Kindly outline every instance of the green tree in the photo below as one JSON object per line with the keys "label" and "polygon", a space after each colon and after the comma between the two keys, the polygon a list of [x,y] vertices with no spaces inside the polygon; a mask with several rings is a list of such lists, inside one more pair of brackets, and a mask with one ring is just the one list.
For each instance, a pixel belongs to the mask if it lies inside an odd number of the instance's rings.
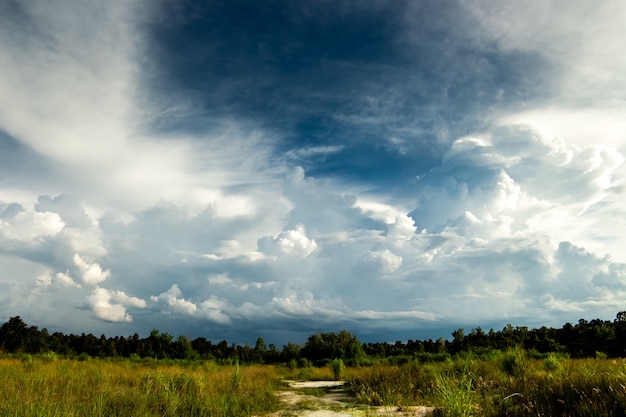
{"label": "green tree", "polygon": [[173,336],[167,333],[160,333],[157,329],[153,329],[147,339],[144,339],[140,345],[140,350],[139,355],[143,357],[151,357],[159,359],[172,357],[172,344]]}
{"label": "green tree", "polygon": [[325,333],[319,332],[309,337],[302,349],[301,355],[315,363],[338,359],[342,359],[345,363],[352,364],[361,362],[365,356],[362,346],[358,338],[347,331],[343,330],[338,333],[331,332]]}
{"label": "green tree", "polygon": [[439,337],[436,344],[437,348],[437,353],[438,353],[442,354],[447,352],[447,348],[445,339],[443,337]]}
{"label": "green tree", "polygon": [[452,348],[452,352],[458,352],[462,351],[466,349],[465,342],[464,328],[459,328],[459,329],[452,332],[453,339],[451,347]]}
{"label": "green tree", "polygon": [[284,344],[282,349],[280,357],[282,362],[288,363],[292,360],[296,360],[300,357],[301,349],[300,345],[289,342],[285,346]]}
{"label": "green tree", "polygon": [[17,352],[25,350],[28,346],[29,336],[29,331],[26,323],[22,320],[20,316],[10,317],[10,319],[0,327],[0,347],[9,352]]}
{"label": "green tree", "polygon": [[616,318],[613,323],[614,329],[614,339],[612,345],[611,351],[611,355],[617,357],[622,357],[626,356],[626,311],[621,311],[617,313]]}
{"label": "green tree", "polygon": [[262,337],[258,337],[253,350],[253,358],[254,362],[260,363],[264,363],[267,355],[267,347]]}
{"label": "green tree", "polygon": [[198,356],[198,355],[193,349],[190,341],[185,337],[181,335],[173,342],[172,347],[172,357],[176,359],[193,359]]}
{"label": "green tree", "polygon": [[214,346],[212,342],[203,337],[195,338],[191,343],[192,347],[203,359],[209,359],[214,358],[213,352]]}

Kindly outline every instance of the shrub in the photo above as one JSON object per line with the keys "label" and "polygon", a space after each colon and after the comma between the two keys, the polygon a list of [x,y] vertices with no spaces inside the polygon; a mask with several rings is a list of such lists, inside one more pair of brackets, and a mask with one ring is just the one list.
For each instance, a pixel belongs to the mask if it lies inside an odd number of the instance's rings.
{"label": "shrub", "polygon": [[473,388],[474,374],[465,371],[459,379],[452,376],[446,376],[438,375],[436,380],[437,390],[443,409],[444,414],[450,417],[468,417],[473,415],[478,408],[475,402],[475,392]]}
{"label": "shrub", "polygon": [[519,348],[513,348],[506,351],[502,358],[502,369],[508,376],[513,377],[517,377],[523,374],[525,367],[527,363],[526,352]]}
{"label": "shrub", "polygon": [[543,360],[542,365],[542,366],[545,371],[552,372],[559,371],[561,368],[561,364],[559,360],[556,355],[552,354],[548,354],[548,356]]}
{"label": "shrub", "polygon": [[335,380],[339,380],[343,379],[345,372],[345,367],[344,363],[342,359],[336,359],[331,362],[331,369],[332,367],[333,376]]}
{"label": "shrub", "polygon": [[44,353],[41,355],[41,359],[46,362],[53,362],[57,360],[58,359],[58,355],[54,352],[53,351],[49,351],[49,352]]}

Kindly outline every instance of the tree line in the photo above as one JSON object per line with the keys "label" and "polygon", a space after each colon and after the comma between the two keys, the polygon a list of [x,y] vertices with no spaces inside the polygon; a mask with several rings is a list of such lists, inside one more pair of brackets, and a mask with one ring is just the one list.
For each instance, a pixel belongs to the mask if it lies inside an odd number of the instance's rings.
{"label": "tree line", "polygon": [[492,329],[486,332],[481,327],[473,328],[467,334],[463,328],[453,331],[451,340],[438,339],[435,343],[431,340],[425,341],[416,341],[410,340],[406,343],[399,341],[394,344],[384,343],[368,343],[363,346],[366,353],[370,356],[383,358],[387,357],[412,356],[424,353],[454,354],[465,351],[479,352],[493,350],[504,350],[514,347],[519,347],[538,354],[555,353],[565,354],[573,358],[589,358],[598,356],[617,357],[626,357],[626,311],[620,311],[614,320],[594,319],[590,321],[581,318],[576,324],[566,323],[560,328],[550,328],[545,326],[531,329],[525,326],[514,326],[509,324],[499,331]]}
{"label": "tree line", "polygon": [[453,331],[451,339],[398,341],[392,342],[361,343],[356,336],[344,330],[337,332],[318,332],[310,336],[304,344],[287,343],[280,349],[274,344],[266,345],[262,337],[258,338],[254,346],[229,343],[225,340],[215,343],[202,337],[191,340],[183,336],[175,336],[153,329],[148,337],[142,338],[136,333],[131,336],[97,337],[92,334],[68,335],[58,332],[51,334],[46,329],[28,325],[18,316],[12,317],[0,327],[0,351],[7,353],[22,353],[33,354],[51,352],[65,356],[157,358],[155,359],[207,359],[219,361],[238,361],[244,363],[274,363],[323,364],[339,358],[347,364],[361,364],[381,360],[401,361],[413,358],[432,360],[465,351],[503,350],[512,347],[519,347],[541,354],[556,352],[576,358],[602,356],[611,357],[626,357],[626,310],[618,313],[613,321],[596,319],[589,321],[581,318],[576,324],[566,323],[560,328],[533,328],[508,325],[499,331],[492,329],[486,332],[479,327],[473,328],[467,335],[463,328]]}

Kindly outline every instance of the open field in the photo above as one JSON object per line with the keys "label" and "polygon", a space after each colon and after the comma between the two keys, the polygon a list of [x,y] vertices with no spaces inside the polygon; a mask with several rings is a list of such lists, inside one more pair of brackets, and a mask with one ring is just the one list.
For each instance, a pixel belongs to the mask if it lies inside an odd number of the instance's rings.
{"label": "open field", "polygon": [[626,416],[626,362],[621,359],[572,359],[549,355],[543,358],[530,358],[522,349],[512,349],[505,352],[490,351],[483,359],[470,354],[459,355],[441,363],[407,363],[401,366],[375,366],[350,370],[351,389],[360,401],[372,404],[432,405],[440,409],[442,415],[457,416]]}
{"label": "open field", "polygon": [[[461,354],[436,363],[423,363],[416,360],[398,366],[385,364],[344,368],[339,376],[331,366],[294,368],[276,365],[219,365],[209,361],[172,361],[109,359],[72,360],[57,358],[54,354],[10,356],[0,359],[0,416],[264,416],[325,416],[392,415],[481,416],[626,416],[626,362],[620,359],[572,359],[550,355],[540,358],[530,358],[524,350],[513,349],[505,352],[494,351],[481,355]],[[346,383],[304,384],[300,381],[334,380],[340,376]]]}
{"label": "open field", "polygon": [[270,366],[217,366],[209,362],[184,365],[159,362],[104,361],[98,360],[79,361],[62,359],[54,360],[27,357],[26,359],[1,359],[0,365],[0,416],[136,416],[242,416],[265,413],[277,409],[279,402],[273,392],[279,381],[275,368]]}

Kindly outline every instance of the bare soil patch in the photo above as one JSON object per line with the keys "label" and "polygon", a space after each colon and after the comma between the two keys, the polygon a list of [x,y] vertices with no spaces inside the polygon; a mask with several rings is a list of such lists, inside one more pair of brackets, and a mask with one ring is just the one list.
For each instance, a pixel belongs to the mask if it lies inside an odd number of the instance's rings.
{"label": "bare soil patch", "polygon": [[[423,417],[432,415],[434,410],[432,407],[419,406],[401,407],[375,407],[356,404],[354,398],[346,393],[342,388],[346,381],[287,381],[289,390],[281,391],[277,394],[284,405],[283,409],[270,415],[270,417],[351,417],[380,415],[378,416],[401,417],[408,416]],[[315,391],[315,395],[310,394],[311,390]]]}

